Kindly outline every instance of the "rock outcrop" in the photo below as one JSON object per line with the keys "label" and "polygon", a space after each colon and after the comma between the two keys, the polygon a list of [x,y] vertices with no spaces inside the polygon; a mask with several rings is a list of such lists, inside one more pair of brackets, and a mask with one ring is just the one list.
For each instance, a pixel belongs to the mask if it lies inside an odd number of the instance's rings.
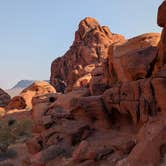
{"label": "rock outcrop", "polygon": [[166,1],[164,1],[159,8],[158,13],[158,19],[157,21],[159,26],[163,27],[162,34],[161,33],[161,38],[158,48],[157,62],[155,66],[155,70],[154,73],[158,72],[159,71],[164,69],[162,68],[166,68],[165,66],[166,64],[166,46],[165,48],[166,42],[166,16],[165,17],[166,9]]}
{"label": "rock outcrop", "polygon": [[18,96],[21,92],[23,90],[29,86],[34,82],[36,81],[34,80],[22,80],[18,82],[17,81],[17,85],[16,83],[11,89],[4,90],[13,98],[14,96]]}
{"label": "rock outcrop", "polygon": [[166,114],[166,105],[165,101],[166,95],[166,72],[165,51],[166,47],[165,38],[165,32],[166,18],[165,11],[166,5],[165,0],[159,9],[158,15],[158,24],[164,28],[160,39],[160,34],[156,33],[150,33],[138,36],[129,40],[125,40],[122,36],[113,34],[104,27],[99,26],[95,19],[87,18],[81,22],[75,36],[75,40],[69,51],[62,57],[55,60],[52,65],[51,82],[59,91],[66,91],[66,94],[54,93],[34,97],[32,101],[32,116],[35,124],[34,129],[34,137],[27,142],[28,151],[31,156],[23,162],[25,166],[51,166],[55,165],[64,166],[85,166],[96,165],[100,166],[104,165],[115,166],[154,166],[158,165],[161,166],[165,165],[166,145],[166,124],[165,120]]}
{"label": "rock outcrop", "polygon": [[11,98],[4,90],[0,89],[0,107],[4,107],[9,103]]}
{"label": "rock outcrop", "polygon": [[[114,34],[105,26],[100,26],[98,22],[95,19],[88,17],[86,18],[80,22],[79,27],[75,34],[75,39],[72,45],[65,55],[53,61],[51,68],[51,74],[50,81],[52,85],[56,88],[58,92],[62,92],[67,91],[71,91],[77,84],[77,87],[86,87],[91,79],[91,73],[94,68],[99,64],[103,62],[103,60],[107,58],[108,54],[107,54],[109,46],[112,44],[116,43],[120,43],[125,41],[125,39],[122,35]],[[79,84],[78,82],[77,80],[79,80]]]}
{"label": "rock outcrop", "polygon": [[157,51],[157,46],[160,39],[160,34],[156,33],[150,33],[148,34],[144,34],[128,40],[125,43],[121,44],[116,44],[110,47],[109,52],[108,64],[109,70],[108,76],[109,80],[109,83],[112,84],[116,83],[116,81],[124,82],[142,79],[149,77],[153,74],[152,73],[156,59]]}
{"label": "rock outcrop", "polygon": [[42,95],[50,93],[54,93],[56,92],[55,88],[51,86],[48,82],[42,81],[37,81],[35,82],[21,92],[19,96],[16,96],[12,98],[12,99],[6,107],[7,110],[16,109],[23,109],[27,107],[31,108],[32,106],[32,99],[33,97]]}

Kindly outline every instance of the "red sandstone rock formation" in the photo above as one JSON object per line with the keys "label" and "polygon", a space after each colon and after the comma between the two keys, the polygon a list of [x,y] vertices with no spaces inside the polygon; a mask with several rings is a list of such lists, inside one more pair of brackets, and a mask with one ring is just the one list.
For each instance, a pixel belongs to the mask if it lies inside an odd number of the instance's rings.
{"label": "red sandstone rock formation", "polygon": [[0,89],[0,107],[4,107],[9,103],[11,98],[10,97],[4,90]]}
{"label": "red sandstone rock formation", "polygon": [[16,109],[23,109],[27,107],[31,108],[32,106],[32,99],[33,97],[42,95],[50,93],[55,93],[56,91],[48,82],[42,81],[39,81],[35,82],[31,85],[22,91],[19,96],[17,96],[13,97],[11,101],[9,103],[6,108],[7,110]]}
{"label": "red sandstone rock formation", "polygon": [[[87,18],[80,23],[79,29],[76,33],[75,40],[70,50],[62,57],[53,62],[52,67],[51,81],[53,85],[63,91],[66,83],[71,92],[64,94],[55,93],[39,96],[33,98],[32,114],[35,125],[34,130],[35,136],[26,143],[31,157],[23,163],[27,166],[51,166],[55,165],[62,166],[89,166],[93,165],[120,166],[162,166],[166,164],[164,160],[166,152],[166,124],[165,117],[166,105],[165,101],[166,95],[166,73],[165,50],[166,49],[165,36],[166,15],[165,14],[166,5],[165,0],[159,9],[158,16],[158,24],[165,27],[160,38],[160,34],[154,33],[146,34],[127,40],[118,37],[99,25],[94,19]],[[116,43],[114,37],[119,40]],[[110,47],[108,55],[107,53],[108,47]],[[72,70],[71,75],[67,72]]]}
{"label": "red sandstone rock formation", "polygon": [[166,70],[162,68],[166,68],[166,67],[164,67],[166,63],[166,46],[165,48],[166,40],[166,15],[165,17],[166,9],[166,1],[164,1],[159,8],[158,13],[158,17],[157,22],[159,26],[163,27],[162,34],[161,33],[161,38],[158,48],[157,62],[155,66],[155,70],[154,73],[155,73],[161,70]]}
{"label": "red sandstone rock formation", "polygon": [[71,91],[73,88],[78,87],[86,87],[88,84],[91,78],[91,72],[98,64],[103,62],[103,60],[107,58],[108,54],[107,55],[107,51],[110,45],[114,43],[120,43],[125,41],[125,39],[122,35],[114,34],[105,26],[100,26],[98,22],[94,19],[88,17],[86,18],[80,22],[79,27],[75,34],[75,39],[72,45],[65,55],[53,61],[51,68],[51,75],[50,79],[51,83],[59,92],[63,92],[67,85],[67,91]]}
{"label": "red sandstone rock formation", "polygon": [[116,81],[118,81],[123,82],[136,80],[145,78],[150,77],[152,73],[153,67],[155,63],[157,52],[157,46],[160,39],[160,34],[156,33],[149,33],[147,34],[141,35],[134,38],[128,40],[124,43],[120,44],[116,44],[110,47],[109,52],[108,64],[109,68],[109,72],[108,79],[110,80],[109,83],[112,84],[116,83]]}

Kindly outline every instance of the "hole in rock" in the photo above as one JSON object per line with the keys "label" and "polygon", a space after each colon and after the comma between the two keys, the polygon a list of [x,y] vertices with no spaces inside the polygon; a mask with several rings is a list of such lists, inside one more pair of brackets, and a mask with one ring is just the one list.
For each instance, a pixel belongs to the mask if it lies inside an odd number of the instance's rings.
{"label": "hole in rock", "polygon": [[50,97],[49,99],[49,103],[50,101],[51,103],[55,101],[56,99],[54,97]]}
{"label": "hole in rock", "polygon": [[14,119],[10,119],[8,122],[8,126],[11,126],[15,124],[16,122],[16,120]]}

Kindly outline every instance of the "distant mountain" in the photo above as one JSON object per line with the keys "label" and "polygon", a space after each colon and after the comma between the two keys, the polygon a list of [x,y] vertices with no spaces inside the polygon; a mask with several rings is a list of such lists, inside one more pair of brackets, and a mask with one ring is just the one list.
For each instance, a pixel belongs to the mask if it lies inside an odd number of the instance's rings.
{"label": "distant mountain", "polygon": [[35,80],[22,80],[20,81],[10,89],[4,90],[12,97],[13,97],[17,95],[24,89],[31,85]]}
{"label": "distant mountain", "polygon": [[14,89],[19,88],[23,89],[27,87],[33,83],[35,81],[33,80],[22,80],[20,81],[10,89]]}
{"label": "distant mountain", "polygon": [[[22,80],[20,81],[10,89],[4,90],[12,97],[19,95],[21,91],[29,86],[34,82],[38,80]],[[49,83],[49,80],[43,80],[46,81]]]}
{"label": "distant mountain", "polygon": [[20,81],[10,89],[14,89],[18,88],[21,89],[19,88],[23,89],[29,86],[30,85],[35,81],[33,80],[22,80]]}

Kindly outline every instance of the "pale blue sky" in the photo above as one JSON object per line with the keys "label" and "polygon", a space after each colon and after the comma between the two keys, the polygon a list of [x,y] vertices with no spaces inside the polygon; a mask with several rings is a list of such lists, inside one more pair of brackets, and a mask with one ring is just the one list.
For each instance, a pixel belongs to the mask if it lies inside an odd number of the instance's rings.
{"label": "pale blue sky", "polygon": [[0,88],[8,88],[14,85],[18,81],[22,79],[34,79],[36,80],[49,79],[50,73],[50,67],[51,63],[56,57],[61,56],[67,51],[74,39],[74,33],[77,29],[80,20],[88,16],[96,18],[100,24],[109,26],[110,30],[115,33],[119,33],[124,35],[128,38],[144,33],[153,31],[160,32],[161,30],[156,23],[157,8],[161,4],[162,0],[0,0]]}

